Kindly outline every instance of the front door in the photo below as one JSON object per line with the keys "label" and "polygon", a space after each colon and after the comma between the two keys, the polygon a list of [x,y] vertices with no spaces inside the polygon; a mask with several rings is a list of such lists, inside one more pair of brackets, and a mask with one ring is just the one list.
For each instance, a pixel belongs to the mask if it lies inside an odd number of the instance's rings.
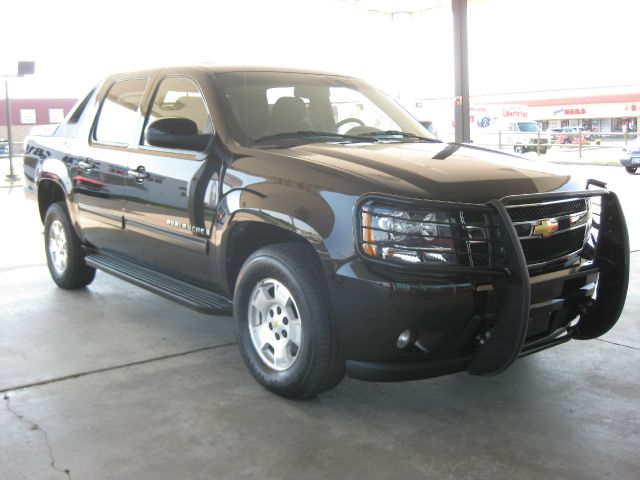
{"label": "front door", "polygon": [[206,155],[207,146],[213,135],[211,118],[197,82],[189,77],[173,75],[160,79],[146,117],[144,130],[138,148],[129,156],[125,196],[125,222],[130,254],[135,260],[154,268],[161,266],[169,274],[202,284],[212,283],[213,261],[209,254],[209,240],[215,214],[216,196],[216,182],[220,164]]}

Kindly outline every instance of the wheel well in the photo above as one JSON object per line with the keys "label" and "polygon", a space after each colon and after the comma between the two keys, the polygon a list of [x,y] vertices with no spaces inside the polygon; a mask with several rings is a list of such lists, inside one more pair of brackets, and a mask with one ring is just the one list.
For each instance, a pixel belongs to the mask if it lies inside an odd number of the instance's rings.
{"label": "wheel well", "polygon": [[43,222],[48,209],[53,203],[65,200],[65,195],[63,190],[56,182],[49,180],[44,180],[39,184],[38,191],[38,204],[40,217]]}
{"label": "wheel well", "polygon": [[227,268],[227,279],[229,292],[233,293],[237,277],[242,266],[249,256],[258,249],[269,245],[292,242],[306,244],[310,245],[308,241],[296,234],[288,230],[268,224],[256,222],[244,222],[234,228],[229,237],[226,262]]}

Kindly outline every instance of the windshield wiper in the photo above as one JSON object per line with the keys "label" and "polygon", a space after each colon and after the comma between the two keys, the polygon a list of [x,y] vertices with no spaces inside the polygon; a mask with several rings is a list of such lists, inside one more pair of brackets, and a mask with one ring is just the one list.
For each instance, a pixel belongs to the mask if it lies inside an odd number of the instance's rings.
{"label": "windshield wiper", "polygon": [[273,140],[288,139],[293,139],[309,137],[314,139],[319,138],[328,138],[344,140],[350,140],[359,142],[368,141],[372,141],[363,139],[361,135],[349,135],[332,132],[306,131],[297,131],[295,132],[283,132],[261,137],[255,140],[254,143],[261,143]]}
{"label": "windshield wiper", "polygon": [[409,138],[416,139],[421,141],[437,143],[442,143],[441,140],[436,139],[422,136],[415,134],[398,130],[385,130],[387,131],[382,131],[368,132],[361,134],[358,136],[377,137],[396,136],[400,136],[404,138]]}

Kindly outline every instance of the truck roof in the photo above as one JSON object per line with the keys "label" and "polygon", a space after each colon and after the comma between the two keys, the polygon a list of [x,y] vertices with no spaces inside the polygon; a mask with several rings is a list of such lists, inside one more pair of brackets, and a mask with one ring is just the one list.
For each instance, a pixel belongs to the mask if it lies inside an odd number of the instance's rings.
{"label": "truck roof", "polygon": [[338,76],[352,78],[352,76],[338,73],[318,70],[296,68],[292,67],[274,66],[235,65],[221,65],[213,63],[202,63],[202,64],[167,66],[126,72],[116,72],[108,77],[147,74],[155,74],[165,70],[170,72],[177,71],[184,73],[193,72],[224,73],[241,72],[274,72],[287,73],[310,74]]}

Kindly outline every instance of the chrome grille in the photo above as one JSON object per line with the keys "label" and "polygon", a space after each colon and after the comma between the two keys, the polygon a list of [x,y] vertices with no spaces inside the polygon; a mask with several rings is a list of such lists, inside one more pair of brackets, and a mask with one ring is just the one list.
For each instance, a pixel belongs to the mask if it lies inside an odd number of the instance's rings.
{"label": "chrome grille", "polygon": [[543,219],[545,218],[556,217],[588,210],[587,209],[587,199],[583,198],[573,200],[549,202],[536,204],[507,206],[510,219],[514,222]]}
{"label": "chrome grille", "polygon": [[485,213],[469,211],[462,211],[460,214],[461,227],[459,231],[460,238],[464,241],[464,249],[466,249],[467,255],[466,261],[470,267],[494,267],[495,255],[491,246],[497,228],[489,216]]}
{"label": "chrome grille", "polygon": [[590,213],[590,200],[586,198],[581,198],[522,205],[511,205],[506,207],[520,240],[528,266],[536,266],[543,265],[569,257],[578,253],[582,250],[588,238],[591,220]]}
{"label": "chrome grille", "polygon": [[546,263],[564,257],[580,250],[584,245],[586,226],[571,230],[543,239],[530,238],[521,240],[523,251],[528,264]]}

